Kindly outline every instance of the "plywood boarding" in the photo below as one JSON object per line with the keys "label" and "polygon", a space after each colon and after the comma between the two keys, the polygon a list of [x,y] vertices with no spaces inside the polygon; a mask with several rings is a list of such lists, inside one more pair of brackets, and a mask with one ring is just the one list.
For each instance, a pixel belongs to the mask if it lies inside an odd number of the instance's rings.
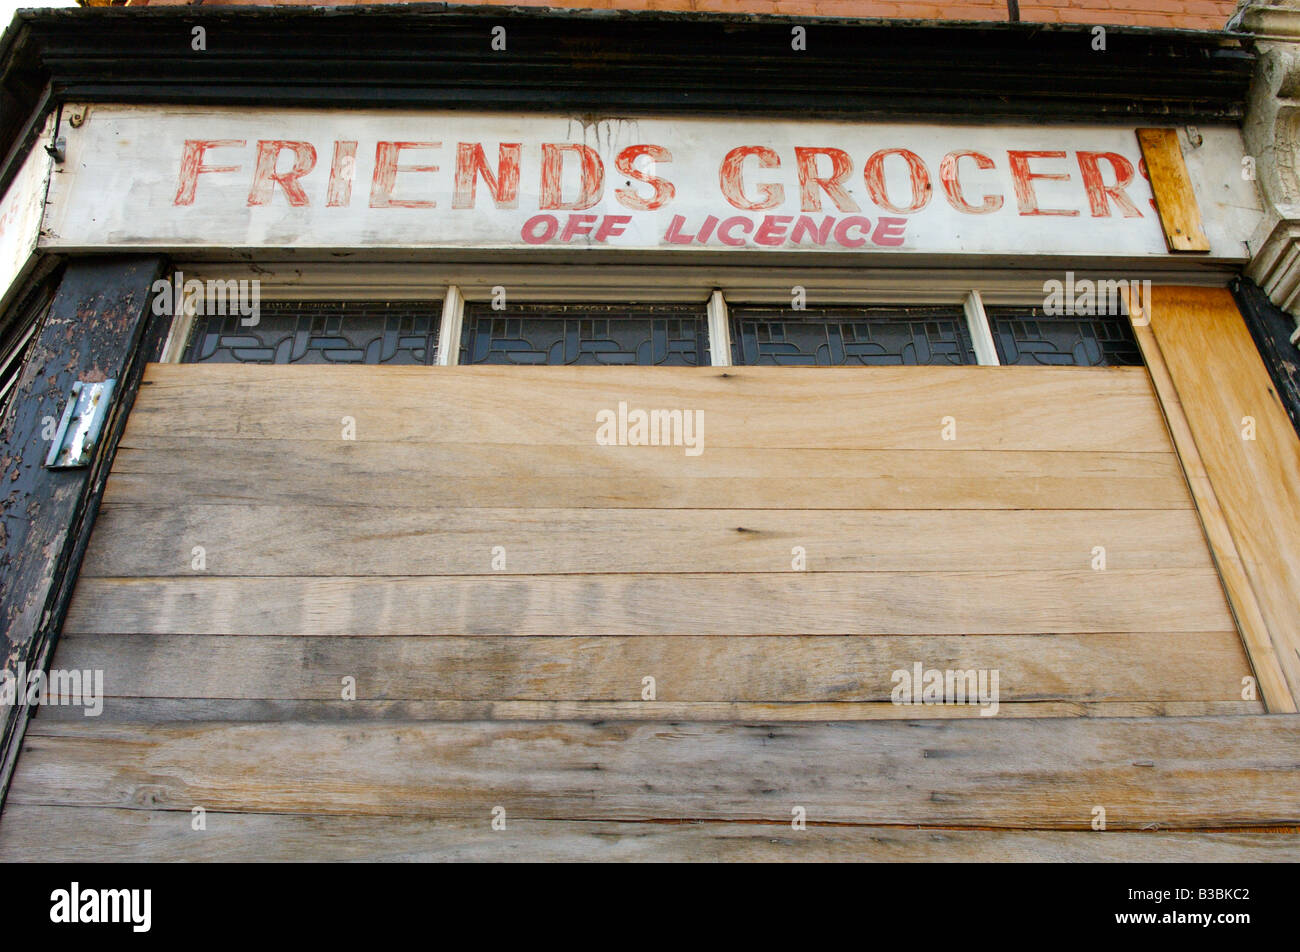
{"label": "plywood boarding", "polygon": [[[1058,451],[801,449],[713,447],[694,459],[675,447],[629,447],[472,445],[352,443],[314,438],[298,440],[152,440],[138,436],[118,454],[114,480],[105,493],[110,504],[162,503],[178,507],[197,499],[220,502],[349,507],[380,499],[391,509],[566,508],[821,509],[1058,509],[1065,502],[1078,509],[1192,508],[1172,453]],[[243,473],[237,482],[228,478],[231,471]]]}
{"label": "plywood boarding", "polygon": [[[1008,368],[879,368],[863,370],[563,368],[294,368],[163,365],[152,367],[119,454],[64,638],[68,664],[107,669],[115,695],[147,712],[149,698],[202,701],[234,718],[251,709],[217,701],[300,703],[303,716],[328,717],[390,709],[443,718],[485,711],[529,719],[556,713],[710,718],[745,712],[770,718],[895,717],[892,673],[910,666],[998,670],[1004,709],[1024,714],[1259,711],[1240,689],[1249,668],[1145,371]],[[704,451],[689,457],[680,446],[597,446],[596,414],[619,405],[702,411]],[[357,708],[330,707],[345,676],[358,678]],[[655,678],[654,701],[642,699],[643,678]],[[944,439],[944,417],[955,419],[957,439]],[[355,421],[355,439],[343,439],[344,417]]]}
{"label": "plywood boarding", "polygon": [[[844,858],[847,843],[882,858],[906,848],[886,826],[933,826],[909,848],[952,859],[995,843],[1018,857],[1157,856],[1175,844],[1151,837],[1151,823],[1200,830],[1183,841],[1196,856],[1290,855],[1291,834],[1259,831],[1297,813],[1256,762],[1222,763],[1255,747],[1229,743],[1196,769],[1182,759],[1220,734],[1166,741],[1152,725],[1258,722],[1261,703],[1240,693],[1250,669],[1146,371],[1009,368],[882,368],[854,372],[745,368],[282,368],[153,366],[122,443],[56,664],[104,670],[109,701],[93,723],[71,708],[47,708],[30,743],[0,833],[0,857],[23,850],[14,815],[79,830],[100,822],[124,840],[101,856],[213,855],[212,846],[173,838],[167,815],[200,803],[231,832],[231,857],[263,833],[278,857],[330,854],[322,842],[356,829],[372,852],[413,830],[419,856],[469,857],[481,797],[508,799],[538,858],[571,854],[598,837],[654,828],[644,853],[661,857]],[[596,412],[618,406],[703,410],[704,449],[596,445]],[[974,705],[907,706],[891,703],[894,671],[925,668],[998,671],[998,715]],[[814,783],[818,819],[862,828],[782,851],[738,836],[735,819],[789,829],[788,777]],[[1074,800],[1115,796],[1125,837],[1084,843],[1093,807]],[[337,758],[367,760],[366,774],[334,791],[322,778]],[[952,825],[1006,827],[988,842],[936,832]],[[1217,790],[1260,779],[1269,781],[1248,807]],[[661,819],[711,823],[709,832],[683,837]],[[1059,733],[1064,723],[1115,724],[1114,733]],[[942,724],[972,729],[934,745]],[[340,697],[343,678],[356,678],[356,700]],[[957,439],[943,440],[943,417],[955,418]],[[342,439],[343,417],[356,421],[355,440]],[[775,780],[755,795],[754,770]],[[863,774],[879,770],[883,801]],[[665,788],[649,774],[680,777]]]}
{"label": "plywood boarding", "polygon": [[95,725],[35,721],[10,796],[10,805],[173,811],[183,823],[197,804],[214,813],[397,817],[476,821],[488,828],[495,805],[519,821],[746,821],[789,827],[793,806],[804,806],[809,822],[863,826],[902,825],[1091,831],[1097,805],[1105,807],[1108,831],[1293,828],[1300,817],[1300,786],[1295,783],[1295,750],[1300,741],[1300,717],[1277,716],[1127,719],[1020,719],[761,725],[677,723],[483,723]]}
{"label": "plywood boarding", "polygon": [[1129,297],[1130,313],[1141,317],[1134,324],[1135,337],[1142,351],[1199,513],[1212,554],[1219,571],[1259,686],[1259,695],[1272,712],[1296,712],[1297,705],[1289,687],[1256,595],[1245,573],[1245,568],[1213,485],[1206,470],[1181,401],[1160,347],[1150,327],[1143,303]]}
{"label": "plywood boarding", "polygon": [[1300,444],[1228,290],[1158,287],[1153,290],[1150,323],[1227,527],[1243,573],[1228,579],[1239,587],[1248,582],[1250,591],[1241,596],[1252,599],[1267,629],[1268,644],[1261,638],[1251,647],[1254,654],[1276,660],[1294,702],[1300,701],[1300,520]]}
{"label": "plywood boarding", "polygon": [[[624,401],[632,408],[690,408],[704,411],[706,447],[777,448],[1123,452],[1169,452],[1168,437],[1153,402],[1149,379],[1139,368],[918,367],[779,368],[775,367],[685,368],[482,366],[453,368],[332,366],[270,367],[184,364],[151,366],[146,397],[134,407],[127,433],[132,440],[296,440],[340,445],[342,416],[356,419],[355,444],[428,444],[531,446],[566,444],[594,449],[595,415]],[[942,417],[957,417],[957,440],[941,439]]]}
{"label": "plywood boarding", "polygon": [[[192,698],[114,697],[100,716],[101,722],[135,723],[228,722],[451,721],[634,721],[762,723],[795,722],[845,722],[871,720],[962,719],[986,720],[986,715],[1001,718],[1086,717],[1090,718],[1179,717],[1261,714],[1266,710],[1258,700],[1194,701],[1078,701],[1026,700],[1001,702],[995,710],[970,704],[935,704],[923,708],[884,701],[787,702],[544,700],[392,700]],[[80,707],[49,707],[42,712],[47,721],[85,722]]]}
{"label": "plywood boarding", "polygon": [[1037,635],[1029,652],[1022,636],[900,636],[885,638],[830,636],[713,637],[709,636],[499,637],[256,637],[68,634],[61,644],[60,662],[71,670],[101,667],[115,694],[133,697],[264,699],[328,701],[346,709],[338,688],[344,676],[357,678],[357,703],[368,701],[466,702],[488,698],[516,702],[628,702],[633,713],[641,706],[642,676],[656,677],[658,703],[702,702],[820,704],[824,716],[837,703],[890,702],[891,673],[923,657],[929,666],[945,669],[998,668],[1002,702],[1210,702],[1239,696],[1240,649],[1216,632],[1177,632],[1143,636],[1164,659],[1158,679],[1130,661],[1131,634]]}
{"label": "plywood boarding", "polygon": [[[1110,569],[1204,569],[1210,565],[1197,514],[1193,509],[813,509],[457,508],[342,504],[325,508],[304,503],[158,504],[156,499],[105,504],[80,572],[83,578],[194,576],[191,548],[200,535],[209,553],[205,576],[275,576],[482,575],[490,566],[492,545],[505,547],[511,573],[526,575],[606,573],[701,573],[727,566],[734,572],[766,572],[788,569],[794,544],[807,547],[811,572],[924,571],[962,572],[981,562],[1005,571],[1076,570],[1090,566],[1092,546],[1104,542]],[[1176,470],[1166,470],[1163,479],[1148,478],[1168,494],[1177,489]],[[1112,503],[1124,477],[1112,476]]]}
{"label": "plywood boarding", "polygon": [[[6,813],[7,825],[0,827],[0,862],[17,862],[38,855],[81,862],[289,862],[306,860],[340,862],[999,862],[1295,862],[1300,859],[1300,836],[1283,832],[1108,832],[921,829],[811,825],[795,833],[788,825],[717,822],[650,823],[511,819],[504,830],[493,830],[481,820],[448,820],[416,817],[207,813],[207,829],[194,832],[188,814],[159,810],[14,805]],[[50,828],[67,831],[66,847],[66,856],[51,855]]]}

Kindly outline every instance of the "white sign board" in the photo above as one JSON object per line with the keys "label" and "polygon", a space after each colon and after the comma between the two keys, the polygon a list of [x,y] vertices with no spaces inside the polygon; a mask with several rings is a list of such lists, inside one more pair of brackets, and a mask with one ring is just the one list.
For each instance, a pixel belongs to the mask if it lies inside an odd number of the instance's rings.
{"label": "white sign board", "polygon": [[[608,120],[592,124],[563,116],[91,106],[83,126],[66,129],[68,159],[53,182],[43,246],[52,249],[169,249],[562,248],[875,254],[1088,255],[1139,258],[1168,255],[1133,128],[1097,126],[961,126],[699,119]],[[1234,129],[1203,129],[1202,163],[1189,162],[1216,259],[1241,260],[1253,222],[1219,211],[1257,206],[1252,184],[1241,175],[1242,140]]]}
{"label": "white sign board", "polygon": [[36,260],[37,244],[52,158],[45,148],[49,137],[44,135],[38,138],[0,201],[0,309],[7,305],[11,296]]}

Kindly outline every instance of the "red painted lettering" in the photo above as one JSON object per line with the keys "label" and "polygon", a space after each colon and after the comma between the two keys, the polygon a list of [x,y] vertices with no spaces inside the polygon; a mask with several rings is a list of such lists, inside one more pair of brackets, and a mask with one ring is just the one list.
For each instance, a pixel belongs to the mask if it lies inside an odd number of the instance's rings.
{"label": "red painted lettering", "polygon": [[174,198],[174,205],[192,205],[194,201],[198,175],[203,173],[236,172],[240,170],[240,166],[208,166],[203,164],[206,149],[222,147],[245,147],[246,140],[222,139],[224,140],[186,140],[183,151],[178,182],[178,189]]}
{"label": "red painted lettering", "polygon": [[[309,142],[278,140],[260,140],[258,144],[258,151],[252,185],[247,200],[249,206],[268,205],[275,184],[280,184],[290,206],[309,206],[309,199],[297,180],[313,169],[318,156],[315,149]],[[294,156],[292,168],[284,172],[276,172],[279,154],[285,149],[291,150]]]}
{"label": "red painted lettering", "polygon": [[603,217],[600,225],[597,229],[594,237],[597,242],[605,242],[607,238],[622,235],[627,224],[631,222],[631,216],[623,215],[608,215]]}
{"label": "red painted lettering", "polygon": [[[1114,201],[1126,218],[1142,217],[1141,213],[1123,190],[1132,182],[1134,175],[1134,166],[1120,154],[1080,151],[1077,155],[1083,183],[1087,192],[1092,217],[1111,217],[1110,201]],[[1105,185],[1099,165],[1100,160],[1108,161],[1114,171],[1116,180],[1112,185]]]}
{"label": "red painted lettering", "polygon": [[880,217],[877,221],[877,225],[872,237],[872,242],[878,246],[900,246],[904,243],[903,228],[908,220],[904,218]]}
{"label": "red painted lettering", "polygon": [[671,153],[667,149],[657,145],[641,144],[623,149],[616,158],[616,168],[622,175],[650,185],[653,189],[653,196],[644,199],[632,189],[618,188],[615,193],[617,200],[626,207],[635,210],[656,210],[675,197],[675,188],[670,182],[634,167],[634,162],[642,156],[649,156],[654,163],[668,163],[672,161]]}
{"label": "red painted lettering", "polygon": [[[1139,159],[1138,168],[1139,172],[1144,179],[1146,179],[1149,187],[1150,180],[1144,159]],[[1149,200],[1150,205],[1153,210],[1158,210],[1157,204],[1153,195]]]}
{"label": "red painted lettering", "polygon": [[1001,194],[993,195],[985,195],[980,206],[973,206],[965,200],[959,180],[959,161],[963,158],[974,158],[977,169],[988,170],[995,167],[992,159],[981,153],[969,150],[949,152],[942,160],[940,167],[940,181],[950,205],[958,211],[969,214],[987,214],[998,210],[1004,205],[1004,198]]}
{"label": "red painted lettering", "polygon": [[[864,169],[864,176],[869,194],[876,205],[901,214],[919,211],[927,205],[932,195],[932,186],[928,170],[919,156],[909,150],[896,148],[877,151],[868,159]],[[884,159],[890,155],[899,155],[906,161],[909,171],[912,197],[910,205],[901,207],[894,204],[889,200],[884,179]]]}
{"label": "red painted lettering", "polygon": [[526,243],[533,244],[541,244],[550,241],[555,235],[559,228],[558,219],[552,215],[541,214],[529,218],[524,224],[521,230],[521,236]]}
{"label": "red painted lettering", "polygon": [[423,165],[399,166],[398,159],[402,149],[432,149],[441,148],[441,142],[379,141],[377,145],[375,166],[370,197],[370,208],[406,207],[411,208],[435,208],[435,201],[428,200],[396,199],[392,197],[398,172],[438,172],[438,166]]}
{"label": "red painted lettering", "polygon": [[327,192],[326,207],[347,207],[350,203],[352,187],[355,174],[355,160],[358,143],[354,141],[335,141]]}
{"label": "red painted lettering", "polygon": [[786,229],[794,216],[769,216],[764,217],[754,236],[754,243],[771,246],[778,246],[784,243]]}
{"label": "red painted lettering", "polygon": [[1008,157],[1020,215],[1025,216],[1051,215],[1066,216],[1078,216],[1078,210],[1056,209],[1040,209],[1033,185],[1033,179],[1068,181],[1071,177],[1067,174],[1032,172],[1029,168],[1029,160],[1035,158],[1066,158],[1066,151],[1008,151]]}
{"label": "red painted lettering", "polygon": [[814,220],[809,216],[804,215],[799,217],[793,228],[790,239],[791,244],[801,244],[804,235],[808,235],[817,245],[825,245],[831,234],[836,218],[832,216],[825,216],[819,226],[814,224]]}
{"label": "red painted lettering", "polygon": [[591,226],[596,222],[598,215],[570,215],[560,239],[567,242],[578,236],[584,236],[591,234]]}
{"label": "red painted lettering", "polygon": [[[841,183],[852,173],[852,163],[846,151],[833,148],[810,148],[796,147],[795,150],[800,187],[801,211],[822,211],[819,189],[824,190],[840,211],[855,212],[861,210]],[[831,158],[832,169],[829,177],[819,177],[817,171],[817,158],[820,154]]]}
{"label": "red painted lettering", "polygon": [[492,195],[494,206],[498,208],[517,208],[522,143],[500,143],[498,149],[498,170],[495,176],[488,165],[482,144],[460,142],[457,146],[455,185],[452,207],[456,209],[473,208],[475,204],[477,179],[481,176]]}
{"label": "red painted lettering", "polygon": [[718,228],[718,238],[721,243],[731,246],[741,246],[745,245],[745,238],[732,235],[732,230],[737,227],[741,227],[744,233],[749,235],[753,230],[753,223],[745,217],[736,216],[726,219]]}
{"label": "red painted lettering", "polygon": [[675,215],[672,219],[665,235],[665,241],[671,244],[690,244],[694,239],[693,235],[681,235],[681,229],[684,225],[686,220],[684,216],[680,215]]}
{"label": "red painted lettering", "polygon": [[[866,234],[870,228],[870,220],[860,216],[851,216],[841,220],[834,230],[834,237],[837,243],[846,248],[857,248],[866,244]],[[855,227],[863,233],[863,237],[853,237],[848,232]]]}
{"label": "red painted lettering", "polygon": [[[544,143],[542,147],[543,157],[539,207],[545,209],[582,210],[593,206],[599,202],[603,194],[604,184],[604,171],[599,156],[594,149],[585,145],[566,143]],[[568,152],[579,157],[581,181],[579,194],[573,201],[563,202],[561,185],[564,157]]]}
{"label": "red painted lettering", "polygon": [[744,194],[742,167],[744,160],[751,156],[758,157],[760,169],[780,168],[780,159],[773,150],[760,146],[742,146],[731,150],[724,158],[719,169],[719,180],[721,191],[728,202],[738,209],[754,211],[775,207],[784,201],[784,187],[779,184],[760,184],[756,186],[762,198],[751,200]]}

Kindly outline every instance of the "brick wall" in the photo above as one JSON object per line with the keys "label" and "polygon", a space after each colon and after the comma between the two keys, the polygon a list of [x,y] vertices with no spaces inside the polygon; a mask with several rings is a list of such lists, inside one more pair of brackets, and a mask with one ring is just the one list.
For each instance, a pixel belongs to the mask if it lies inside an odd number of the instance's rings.
{"label": "brick wall", "polygon": [[[546,6],[557,8],[591,8],[779,14],[802,16],[829,16],[1008,21],[1008,0],[960,0],[944,3],[933,0],[544,0],[479,0],[483,5]],[[1020,19],[1024,21],[1127,25],[1212,30],[1221,30],[1234,11],[1236,0],[1019,0]],[[362,0],[345,0],[331,4],[316,0],[208,0],[201,0],[204,7],[255,4],[261,5],[348,6]],[[130,6],[197,5],[196,0],[128,0]],[[106,0],[88,0],[95,6]]]}

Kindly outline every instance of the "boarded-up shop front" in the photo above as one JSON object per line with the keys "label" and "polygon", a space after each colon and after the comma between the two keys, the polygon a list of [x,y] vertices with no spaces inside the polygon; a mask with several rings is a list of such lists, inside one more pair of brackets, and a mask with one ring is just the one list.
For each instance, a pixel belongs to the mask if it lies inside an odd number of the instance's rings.
{"label": "boarded-up shop front", "polygon": [[[50,668],[103,673],[103,714],[53,704],[29,725],[0,826],[0,856],[58,825],[87,832],[102,856],[291,856],[342,848],[304,844],[302,824],[332,817],[355,855],[385,856],[414,831],[417,855],[455,855],[498,805],[521,824],[510,848],[558,856],[598,825],[685,818],[713,823],[724,856],[734,820],[789,824],[792,806],[852,831],[818,839],[817,856],[872,848],[854,838],[881,825],[994,828],[1036,855],[1086,855],[1078,840],[1015,840],[1016,830],[1090,831],[1095,803],[1109,804],[1109,855],[1157,856],[1176,841],[1212,855],[1290,847],[1280,833],[1230,843],[1206,831],[1295,821],[1295,789],[1257,764],[1284,751],[1300,686],[1294,582],[1300,552],[1300,446],[1227,290],[1261,214],[1235,126],[1170,127],[646,116],[73,103],[66,106],[37,245],[48,256],[160,255],[147,309],[165,324],[124,422]],[[168,833],[196,807],[228,816],[221,841]],[[683,832],[652,826],[665,855],[690,855]],[[1172,842],[1139,831],[1153,824],[1192,831]]]}

